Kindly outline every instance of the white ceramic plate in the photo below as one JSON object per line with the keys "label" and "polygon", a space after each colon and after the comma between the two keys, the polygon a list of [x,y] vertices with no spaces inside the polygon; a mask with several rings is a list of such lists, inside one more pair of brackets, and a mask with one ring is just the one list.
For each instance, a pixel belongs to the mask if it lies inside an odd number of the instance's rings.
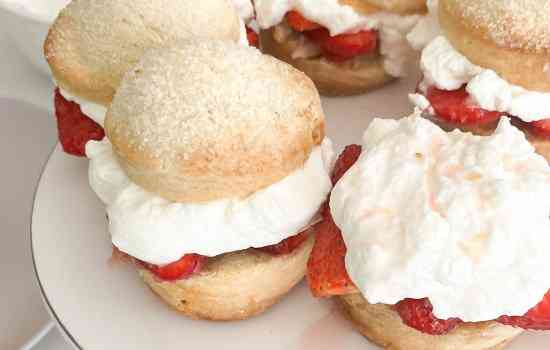
{"label": "white ceramic plate", "polygon": [[[354,331],[349,323],[342,318],[329,300],[313,299],[304,283],[293,290],[288,297],[265,314],[247,321],[228,323],[217,323],[189,320],[168,308],[143,284],[131,266],[108,264],[111,248],[103,206],[88,187],[87,180],[87,161],[65,156],[58,147],[52,155],[43,173],[36,196],[32,226],[32,241],[36,271],[46,300],[60,325],[75,346],[86,349],[180,349],[184,348],[219,349],[297,349],[377,349]],[[327,131],[339,149],[346,144],[359,142],[363,131],[374,116],[403,116],[411,111],[405,94],[414,89],[416,79],[412,78],[367,95],[351,98],[324,99],[324,105],[328,123]],[[550,335],[524,335],[509,349],[549,349]]]}

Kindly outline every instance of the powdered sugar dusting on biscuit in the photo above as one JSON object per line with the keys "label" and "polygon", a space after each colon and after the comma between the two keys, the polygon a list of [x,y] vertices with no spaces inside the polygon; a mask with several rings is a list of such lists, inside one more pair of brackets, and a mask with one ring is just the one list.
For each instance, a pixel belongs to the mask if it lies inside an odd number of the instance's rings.
{"label": "powdered sugar dusting on biscuit", "polygon": [[477,28],[484,30],[490,39],[500,46],[535,50],[550,49],[550,28],[548,20],[550,16],[550,0],[442,0],[442,4],[450,3],[459,10],[459,15]]}
{"label": "powdered sugar dusting on biscuit", "polygon": [[46,57],[50,63],[58,81],[63,82],[70,81],[76,91],[92,89],[103,90],[110,89],[113,93],[124,73],[131,68],[147,49],[171,46],[180,41],[195,38],[230,40],[238,41],[240,36],[240,20],[230,0],[203,0],[199,1],[169,0],[73,0],[61,13],[52,27],[46,45]]}
{"label": "powdered sugar dusting on biscuit", "polygon": [[[194,152],[217,154],[224,152],[230,154],[232,145],[241,148],[243,144],[253,146],[272,136],[274,129],[280,134],[293,128],[303,128],[305,124],[300,118],[312,103],[320,103],[309,79],[290,66],[265,55],[253,48],[240,46],[229,42],[212,41],[208,42],[189,42],[177,48],[154,50],[145,55],[134,69],[126,75],[115,97],[106,121],[109,135],[118,135],[126,139],[136,151],[144,151],[150,156],[162,161],[185,160],[193,156]],[[266,147],[265,152],[272,151]]]}

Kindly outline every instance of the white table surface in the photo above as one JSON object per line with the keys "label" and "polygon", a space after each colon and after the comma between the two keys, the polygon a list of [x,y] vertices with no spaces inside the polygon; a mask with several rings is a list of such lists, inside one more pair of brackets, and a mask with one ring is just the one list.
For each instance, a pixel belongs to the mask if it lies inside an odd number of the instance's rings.
{"label": "white table surface", "polygon": [[[56,141],[55,121],[51,115],[52,103],[52,85],[49,79],[36,71],[5,37],[0,24],[0,116],[2,123],[0,134],[0,154],[7,167],[0,176],[0,184],[5,207],[1,211],[3,227],[6,231],[3,235],[25,235],[16,239],[4,236],[3,240],[13,245],[13,250],[0,259],[5,259],[8,264],[16,258],[23,262],[12,268],[13,277],[8,274],[8,280],[12,279],[15,283],[10,283],[7,289],[8,296],[16,296],[10,300],[26,300],[18,309],[20,313],[0,313],[0,330],[9,323],[11,330],[16,329],[10,336],[8,342],[0,347],[7,350],[15,349],[17,344],[21,344],[28,333],[49,318],[42,304],[37,286],[34,279],[27,235],[29,227],[30,213],[34,190],[43,164]],[[33,349],[40,350],[72,350],[55,328]]]}

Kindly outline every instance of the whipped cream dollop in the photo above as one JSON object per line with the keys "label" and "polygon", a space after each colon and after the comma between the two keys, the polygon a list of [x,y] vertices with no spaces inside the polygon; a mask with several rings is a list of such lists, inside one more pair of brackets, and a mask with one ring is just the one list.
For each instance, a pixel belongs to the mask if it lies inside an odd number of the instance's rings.
{"label": "whipped cream dollop", "polygon": [[550,93],[541,92],[528,90],[520,86],[509,83],[498,75],[495,71],[475,65],[466,57],[456,50],[444,36],[438,36],[422,51],[420,65],[424,78],[419,87],[424,90],[430,86],[435,86],[440,89],[449,90],[456,90],[466,83],[466,89],[475,105],[487,110],[506,113],[528,122],[550,118]]}
{"label": "whipped cream dollop", "polygon": [[105,204],[113,243],[120,250],[140,260],[159,265],[166,264],[179,260],[184,254],[191,253],[212,256],[253,247],[261,247],[275,244],[299,232],[311,223],[332,187],[330,178],[331,166],[334,156],[331,142],[327,139],[312,151],[304,166],[281,180],[243,199],[227,199],[197,204],[172,202],[144,190],[129,179],[118,163],[108,139],[99,142],[91,141],[86,144],[86,154],[90,158],[89,179],[91,187]]}
{"label": "whipped cream dollop", "polygon": [[104,122],[107,111],[107,107],[90,101],[72,94],[66,90],[59,87],[59,91],[62,96],[68,101],[76,103],[79,105],[82,113],[92,119],[102,127],[104,127]]}
{"label": "whipped cream dollop", "polygon": [[430,298],[436,317],[443,319],[457,317],[467,322],[492,320],[502,315],[522,315],[541,300],[550,287],[550,261],[547,256],[550,243],[550,167],[544,158],[536,153],[521,131],[512,126],[508,118],[502,118],[493,135],[484,137],[458,131],[447,133],[418,114],[398,120],[375,119],[363,135],[363,150],[361,156],[336,185],[331,194],[330,207],[335,222],[342,232],[347,249],[346,268],[352,280],[370,303],[394,304],[406,298]]}
{"label": "whipped cream dollop", "polygon": [[415,55],[406,38],[407,34],[412,30],[422,16],[418,15],[403,15],[387,12],[380,12],[365,16],[355,11],[351,6],[340,4],[338,0],[289,0],[285,1],[275,0],[255,0],[256,15],[259,26],[263,29],[270,28],[282,22],[286,13],[292,10],[298,11],[305,17],[327,28],[332,36],[347,33],[354,33],[364,30],[375,29],[379,31],[380,39],[380,51],[384,58],[384,67],[387,73],[393,76],[399,77],[407,74],[407,63]]}

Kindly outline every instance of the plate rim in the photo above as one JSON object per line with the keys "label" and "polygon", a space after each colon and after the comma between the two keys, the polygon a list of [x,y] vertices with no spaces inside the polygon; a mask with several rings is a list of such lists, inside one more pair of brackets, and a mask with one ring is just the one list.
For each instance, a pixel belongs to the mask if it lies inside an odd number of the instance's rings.
{"label": "plate rim", "polygon": [[79,344],[75,338],[68,330],[52,306],[46,293],[38,272],[34,249],[33,230],[34,217],[36,208],[37,198],[37,194],[42,184],[44,174],[47,169],[51,159],[58,148],[62,151],[59,142],[57,142],[49,153],[44,163],[41,168],[39,177],[35,185],[32,201],[32,208],[30,216],[29,233],[32,264],[35,279],[37,283],[44,304],[60,330],[76,349],[83,350],[83,347]]}

